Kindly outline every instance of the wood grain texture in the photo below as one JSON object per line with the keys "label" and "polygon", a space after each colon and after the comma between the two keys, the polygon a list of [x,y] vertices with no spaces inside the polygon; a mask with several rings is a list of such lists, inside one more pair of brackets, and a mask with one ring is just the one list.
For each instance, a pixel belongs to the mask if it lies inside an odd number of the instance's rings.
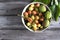
{"label": "wood grain texture", "polygon": [[23,8],[24,7],[29,3],[31,2],[26,2],[18,1],[16,2],[0,2],[0,9],[4,9],[7,10],[17,8],[21,8],[22,7]]}
{"label": "wood grain texture", "polygon": [[7,2],[18,1],[26,2],[30,2],[34,0],[0,0],[0,2]]}
{"label": "wood grain texture", "polygon": [[[19,16],[0,16],[0,29],[24,29],[25,28],[21,20],[21,17]],[[49,29],[54,28],[60,28],[60,20],[57,21],[59,22],[56,22],[53,20],[52,19]]]}
{"label": "wood grain texture", "polygon": [[21,23],[21,18],[17,16],[0,16],[1,20],[0,18],[0,29],[18,29],[19,27],[19,30],[21,26],[23,29],[22,21]]}
{"label": "wood grain texture", "polygon": [[17,14],[22,12],[23,8],[29,3],[31,2],[20,2],[22,1],[18,2],[19,1],[15,2],[0,2],[0,15],[17,15]]}
{"label": "wood grain texture", "polygon": [[60,40],[60,30],[47,30],[43,32],[39,33],[33,33],[27,30],[0,30],[0,40]]}

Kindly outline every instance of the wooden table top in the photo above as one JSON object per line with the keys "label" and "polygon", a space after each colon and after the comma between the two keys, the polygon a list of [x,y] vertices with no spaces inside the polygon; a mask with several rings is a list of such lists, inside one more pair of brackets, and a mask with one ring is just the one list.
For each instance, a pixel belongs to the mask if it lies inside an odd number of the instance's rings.
{"label": "wooden table top", "polygon": [[21,13],[23,9],[27,4],[31,2],[31,0],[0,0],[0,40],[60,40],[60,17],[59,19],[56,23],[53,19],[51,22],[50,27],[46,30],[40,33],[33,33],[27,30],[22,23],[21,18],[22,17],[16,15],[19,14],[21,15]]}

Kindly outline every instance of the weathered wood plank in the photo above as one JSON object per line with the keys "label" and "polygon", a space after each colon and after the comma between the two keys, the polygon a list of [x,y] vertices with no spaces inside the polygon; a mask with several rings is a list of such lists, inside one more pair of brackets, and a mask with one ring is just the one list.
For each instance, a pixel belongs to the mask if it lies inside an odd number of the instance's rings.
{"label": "weathered wood plank", "polygon": [[23,8],[29,3],[31,2],[27,2],[17,1],[15,2],[0,2],[0,9],[4,9],[7,10],[17,8]]}
{"label": "weathered wood plank", "polygon": [[[6,2],[17,1],[29,2],[34,1],[32,0],[0,0],[0,2]],[[60,1],[60,0],[59,0],[59,1]]]}
{"label": "weathered wood plank", "polygon": [[23,8],[30,2],[23,2],[19,1],[21,2],[1,2],[0,5],[0,15],[17,15],[17,14],[22,12]]}
{"label": "weathered wood plank", "polygon": [[[24,29],[25,28],[23,24],[22,25],[21,17],[15,16],[0,16],[0,29]],[[51,23],[51,24],[49,28],[49,29],[54,28],[60,28],[60,20],[57,21],[59,22],[56,22],[52,20]]]}
{"label": "weathered wood plank", "polygon": [[[8,10],[10,11],[4,10],[0,10],[0,16],[11,16],[9,15],[13,16],[11,15],[15,16],[19,13],[18,12],[17,10]],[[21,11],[20,10],[20,12],[21,12]]]}
{"label": "weathered wood plank", "polygon": [[43,32],[39,33],[33,33],[27,30],[0,30],[0,40],[29,40],[27,39],[32,40],[60,40],[60,30],[47,30]]}
{"label": "weathered wood plank", "polygon": [[0,0],[0,2],[6,2],[17,1],[29,2],[34,1],[32,0]]}
{"label": "weathered wood plank", "polygon": [[21,21],[21,18],[17,16],[0,16],[0,29],[6,29],[4,28],[9,29],[20,29],[21,26],[23,28],[24,27]]}
{"label": "weathered wood plank", "polygon": [[17,16],[18,14],[22,14],[22,12],[23,8],[15,8],[17,9],[7,10],[0,10],[0,16]]}

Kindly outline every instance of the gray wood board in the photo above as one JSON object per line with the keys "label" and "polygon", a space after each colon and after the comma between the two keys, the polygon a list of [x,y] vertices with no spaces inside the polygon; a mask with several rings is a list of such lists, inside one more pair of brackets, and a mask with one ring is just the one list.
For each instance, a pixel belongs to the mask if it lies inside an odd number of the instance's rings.
{"label": "gray wood board", "polygon": [[25,6],[29,3],[31,2],[24,2],[18,1],[16,2],[0,2],[0,9],[4,9],[7,10],[16,8],[20,8]]}
{"label": "gray wood board", "polygon": [[27,30],[0,30],[0,40],[60,40],[60,30],[47,30],[43,32],[39,33],[33,33]]}
{"label": "gray wood board", "polygon": [[[25,28],[21,20],[21,17],[17,16],[0,16],[0,29],[24,29]],[[60,28],[60,20],[59,20],[56,22],[53,20],[52,19],[49,29],[54,28]]]}
{"label": "gray wood board", "polygon": [[32,0],[0,0],[0,2],[9,2],[18,1],[29,2],[34,1]]}
{"label": "gray wood board", "polygon": [[21,2],[0,2],[0,15],[17,15],[18,13],[22,14],[21,13],[23,9],[29,2],[23,2],[19,1]]}

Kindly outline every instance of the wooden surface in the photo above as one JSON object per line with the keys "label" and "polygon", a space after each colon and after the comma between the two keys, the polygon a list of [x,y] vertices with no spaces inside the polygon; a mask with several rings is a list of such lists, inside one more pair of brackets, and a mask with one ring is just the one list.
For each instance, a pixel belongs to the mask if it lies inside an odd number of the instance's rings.
{"label": "wooden surface", "polygon": [[47,30],[41,33],[31,33],[30,31],[26,30],[0,30],[1,34],[0,32],[0,39],[3,40],[60,40],[60,30],[56,31],[58,30]]}
{"label": "wooden surface", "polygon": [[0,0],[0,40],[60,40],[60,19],[56,22],[53,20],[52,20],[50,25],[48,29],[40,33],[33,33],[27,30],[22,23],[21,18],[22,17],[16,15],[19,14],[21,15],[21,13],[23,9],[27,4],[31,2],[31,0]]}

